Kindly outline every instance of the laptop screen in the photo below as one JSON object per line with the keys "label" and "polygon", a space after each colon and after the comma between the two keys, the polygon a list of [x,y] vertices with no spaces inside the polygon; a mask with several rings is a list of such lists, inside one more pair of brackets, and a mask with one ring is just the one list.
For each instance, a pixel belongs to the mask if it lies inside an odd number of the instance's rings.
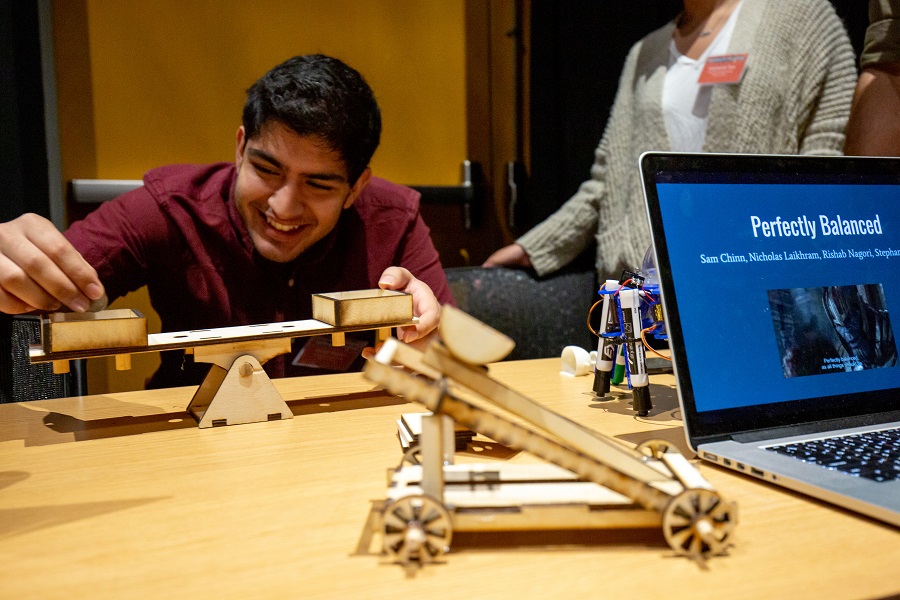
{"label": "laptop screen", "polygon": [[893,331],[900,326],[900,160],[884,159],[649,153],[642,156],[641,165],[664,303],[686,422],[691,437],[726,436],[737,432],[900,409],[900,363]]}

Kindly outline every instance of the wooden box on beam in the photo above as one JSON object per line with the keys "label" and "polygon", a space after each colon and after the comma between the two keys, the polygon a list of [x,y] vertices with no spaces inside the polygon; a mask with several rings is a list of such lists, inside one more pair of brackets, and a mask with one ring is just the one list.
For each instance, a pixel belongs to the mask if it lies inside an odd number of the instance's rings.
{"label": "wooden box on beam", "polygon": [[387,323],[407,322],[413,319],[412,295],[406,293],[390,290],[373,289],[319,294],[312,295],[312,310],[314,319],[338,327],[349,327]]}
{"label": "wooden box on beam", "polygon": [[140,347],[148,344],[146,318],[133,309],[114,309],[96,312],[78,313],[52,313],[41,318],[41,346],[45,354],[85,350]]}

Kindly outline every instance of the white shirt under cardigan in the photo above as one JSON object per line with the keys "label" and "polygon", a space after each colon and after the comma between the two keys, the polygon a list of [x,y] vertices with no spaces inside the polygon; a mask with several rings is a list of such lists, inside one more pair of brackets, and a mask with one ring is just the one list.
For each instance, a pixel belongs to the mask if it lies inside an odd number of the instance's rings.
{"label": "white shirt under cardigan", "polygon": [[707,85],[702,86],[697,82],[708,57],[727,54],[740,7],[740,2],[735,8],[712,42],[699,58],[693,59],[679,52],[673,39],[670,45],[670,60],[663,87],[662,107],[671,149],[675,151],[688,152],[701,152],[705,138],[713,86]]}

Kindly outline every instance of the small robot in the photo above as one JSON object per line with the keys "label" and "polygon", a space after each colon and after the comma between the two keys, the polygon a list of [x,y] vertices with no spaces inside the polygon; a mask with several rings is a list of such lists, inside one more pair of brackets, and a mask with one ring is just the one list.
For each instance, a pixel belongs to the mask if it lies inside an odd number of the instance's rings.
{"label": "small robot", "polygon": [[633,407],[639,416],[647,416],[652,406],[645,352],[645,347],[653,351],[646,341],[646,334],[661,340],[667,340],[665,324],[659,293],[659,287],[654,278],[625,270],[620,280],[607,280],[598,292],[603,296],[594,306],[602,304],[601,318],[602,332],[593,331],[599,337],[593,391],[596,396],[602,398],[610,393],[610,383],[621,383],[622,377],[615,375],[621,361],[633,398]]}

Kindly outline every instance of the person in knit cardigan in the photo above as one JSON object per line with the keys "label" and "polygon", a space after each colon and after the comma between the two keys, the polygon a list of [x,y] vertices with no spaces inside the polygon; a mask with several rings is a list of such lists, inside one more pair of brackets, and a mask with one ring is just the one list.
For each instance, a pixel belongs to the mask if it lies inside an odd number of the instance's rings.
{"label": "person in knit cardigan", "polygon": [[[828,0],[685,0],[683,12],[673,21],[643,38],[629,50],[611,114],[597,149],[590,177],[561,208],[512,244],[492,253],[483,266],[532,266],[540,276],[566,266],[595,240],[597,244],[596,266],[600,279],[618,275],[623,268],[638,269],[650,242],[637,160],[644,150],[840,155],[856,80],[855,56],[844,26]],[[748,54],[741,82],[699,87],[689,68],[699,69],[708,56]]]}

